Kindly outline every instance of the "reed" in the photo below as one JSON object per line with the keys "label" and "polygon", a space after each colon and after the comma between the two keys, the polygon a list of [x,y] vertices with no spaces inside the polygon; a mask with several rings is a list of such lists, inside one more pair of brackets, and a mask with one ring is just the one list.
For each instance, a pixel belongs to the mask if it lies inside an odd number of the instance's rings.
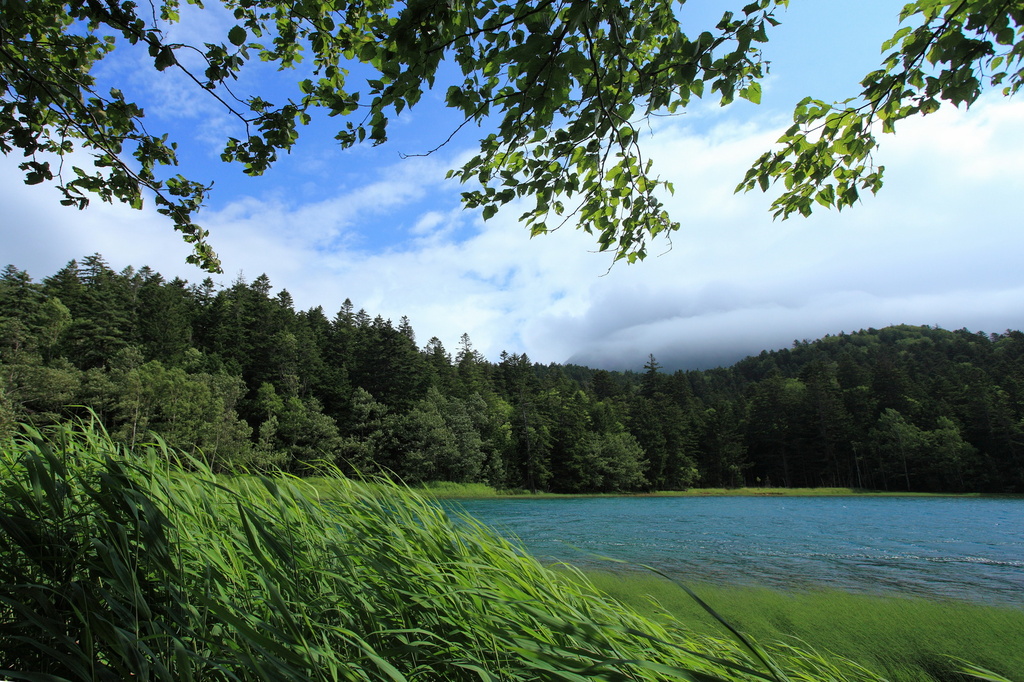
{"label": "reed", "polygon": [[769,655],[730,638],[693,633],[676,620],[647,618],[596,591],[582,575],[569,581],[469,519],[455,524],[436,506],[407,489],[380,480],[371,485],[332,474],[316,488],[288,476],[217,478],[198,460],[167,448],[159,439],[130,451],[112,442],[101,429],[87,424],[25,431],[0,447],[0,678],[16,680],[587,680],[774,680],[879,680],[875,675],[843,661],[783,647]]}

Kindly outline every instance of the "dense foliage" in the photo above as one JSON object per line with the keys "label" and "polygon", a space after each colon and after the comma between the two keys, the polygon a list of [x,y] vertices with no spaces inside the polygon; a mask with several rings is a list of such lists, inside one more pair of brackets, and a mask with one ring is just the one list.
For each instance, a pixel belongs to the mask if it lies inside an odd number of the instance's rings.
{"label": "dense foliage", "polygon": [[779,646],[770,657],[748,640],[714,638],[693,634],[672,618],[649,619],[599,594],[581,577],[568,581],[473,522],[453,524],[439,508],[396,486],[362,484],[337,476],[321,484],[325,501],[310,485],[288,478],[218,479],[208,468],[161,445],[143,444],[131,451],[92,428],[57,428],[0,439],[0,674],[10,680],[174,681],[435,680],[697,680],[701,682],[874,681],[882,679],[849,663]]}
{"label": "dense foliage", "polygon": [[[177,147],[162,131],[150,132],[132,79],[93,76],[97,66],[112,53],[139,50],[138,65],[152,64],[150,76],[209,98],[229,116],[221,159],[239,163],[248,175],[260,175],[295,145],[300,133],[319,111],[340,119],[335,139],[344,149],[366,141],[378,145],[387,139],[390,120],[417,105],[432,88],[456,115],[454,128],[483,126],[477,155],[450,174],[469,185],[462,199],[488,217],[520,196],[535,202],[522,218],[535,235],[575,216],[583,228],[596,234],[600,248],[630,261],[646,256],[646,238],[677,227],[665,213],[659,194],[668,184],[655,177],[637,142],[644,120],[659,112],[674,111],[706,92],[726,104],[737,95],[757,100],[765,69],[758,45],[766,40],[774,8],[787,0],[754,0],[723,14],[718,22],[688,37],[672,0],[594,3],[589,0],[489,0],[482,2],[329,1],[227,0],[212,2],[166,0],[143,7],[131,2],[35,0],[5,3],[0,18],[0,152],[24,155],[21,167],[29,185],[54,179],[67,205],[83,207],[95,196],[140,208],[147,193],[195,248],[189,260],[217,272],[221,265],[194,218],[212,184],[178,175],[168,177],[164,167],[178,165]],[[210,39],[202,44],[177,41],[176,24],[202,24]],[[67,171],[52,159],[77,150],[92,159]],[[263,87],[240,85],[243,69],[255,81]],[[287,80],[272,76],[275,70],[293,72]]]}
{"label": "dense foliage", "polygon": [[11,265],[0,276],[0,433],[20,419],[47,426],[91,408],[117,441],[132,446],[155,430],[171,445],[193,453],[213,469],[280,467],[302,475],[327,460],[349,473],[391,473],[410,483],[441,480],[553,492],[621,492],[727,486],[847,487],[920,491],[1024,492],[1024,334],[1015,331],[997,335],[904,326],[832,336],[746,359],[727,369],[665,373],[652,356],[643,373],[617,373],[577,366],[535,365],[525,355],[504,353],[497,364],[483,359],[465,335],[453,357],[436,337],[420,347],[406,317],[396,325],[345,302],[331,319],[319,307],[297,312],[287,291],[273,293],[265,275],[219,289],[210,282],[167,281],[148,268],[115,272],[97,254],[72,263],[39,283]]}
{"label": "dense foliage", "polygon": [[[301,131],[319,111],[341,119],[335,139],[343,146],[386,141],[390,120],[420,103],[430,89],[444,90],[443,102],[464,126],[482,127],[477,155],[449,174],[468,184],[462,200],[488,217],[520,197],[534,203],[521,217],[534,236],[569,221],[596,235],[600,248],[632,261],[646,256],[647,239],[678,228],[662,206],[663,191],[672,187],[655,175],[637,140],[651,117],[677,112],[704,95],[726,104],[738,96],[758,103],[767,66],[762,47],[787,0],[746,0],[724,11],[716,23],[695,27],[684,0],[488,0],[477,2],[221,0],[217,2],[166,0],[148,4],[87,0],[9,0],[0,13],[0,153],[19,155],[27,184],[55,181],[66,205],[84,207],[92,196],[141,208],[146,193],[195,249],[189,260],[215,272],[221,265],[194,218],[211,186],[208,182],[165,173],[178,162],[176,143],[161,131],[149,132],[137,89],[140,74],[209,98],[230,117],[221,158],[240,164],[248,175],[260,175],[295,144]],[[914,0],[903,7],[900,27],[885,44],[881,67],[863,78],[860,95],[836,104],[808,98],[800,102],[777,151],[766,153],[743,179],[740,189],[765,188],[780,179],[786,188],[774,205],[777,215],[806,214],[817,204],[842,208],[856,202],[860,190],[878,191],[883,171],[873,163],[876,124],[889,133],[904,118],[932,113],[944,102],[970,107],[987,86],[1015,93],[1022,81],[1024,9],[1019,1],[967,0]],[[131,50],[154,70],[124,69],[126,76],[97,80],[95,67],[112,54]],[[177,22],[202,25],[208,42],[178,42]],[[279,77],[238,78],[254,68],[293,72],[284,88]],[[92,167],[68,157],[74,152],[91,159]]]}

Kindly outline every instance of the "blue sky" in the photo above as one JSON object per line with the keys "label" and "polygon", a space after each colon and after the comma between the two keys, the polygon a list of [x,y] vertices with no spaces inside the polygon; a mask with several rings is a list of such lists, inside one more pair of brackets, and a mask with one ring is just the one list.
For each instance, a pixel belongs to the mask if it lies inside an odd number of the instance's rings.
{"label": "blue sky", "polygon": [[[387,145],[343,150],[332,144],[327,120],[317,123],[265,178],[252,179],[219,161],[219,142],[238,131],[210,100],[142,68],[131,54],[103,66],[102,77],[118,81],[145,105],[150,128],[165,129],[184,149],[182,173],[217,183],[210,201],[199,217],[226,267],[221,284],[266,273],[276,289],[288,288],[300,308],[322,305],[330,317],[346,297],[375,316],[410,318],[421,344],[436,335],[453,351],[462,332],[491,360],[503,350],[528,353],[536,362],[575,362],[614,369],[639,368],[652,352],[665,367],[708,367],[830,333],[906,322],[993,332],[1024,326],[1024,288],[1018,272],[1024,241],[1017,203],[1024,192],[1024,103],[988,95],[967,114],[948,108],[885,137],[877,160],[888,168],[883,192],[842,213],[820,211],[809,219],[771,220],[769,195],[731,193],[746,169],[785,127],[794,104],[805,95],[834,100],[855,94],[858,80],[879,63],[879,44],[894,31],[901,1],[793,0],[764,50],[773,64],[761,106],[697,103],[682,116],[657,120],[644,142],[658,172],[677,187],[668,205],[683,227],[669,242],[656,243],[643,264],[612,266],[587,235],[568,229],[533,239],[515,221],[520,212],[514,206],[487,222],[458,204],[460,185],[444,179],[445,171],[473,152],[476,130],[466,130],[430,158],[401,158],[433,148],[447,137],[455,122],[431,97],[395,122]],[[95,203],[83,213],[59,206],[53,188],[20,184],[15,159],[0,159],[0,197],[5,215],[0,224],[0,264],[13,263],[41,280],[73,258],[100,251],[114,267],[149,265],[168,276],[200,281],[205,273],[183,263],[189,249],[150,207],[141,212]],[[209,13],[176,29],[181,40],[208,40],[231,27],[228,18]],[[732,3],[706,0],[687,3],[680,12],[701,26]],[[279,75],[257,71],[238,86],[276,84]]]}

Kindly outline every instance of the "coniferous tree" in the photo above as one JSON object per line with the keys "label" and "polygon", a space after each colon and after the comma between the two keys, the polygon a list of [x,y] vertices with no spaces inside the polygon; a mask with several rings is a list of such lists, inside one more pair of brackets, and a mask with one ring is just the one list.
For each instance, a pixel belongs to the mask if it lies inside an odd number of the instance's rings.
{"label": "coniferous tree", "polygon": [[854,474],[852,463],[852,453],[848,447],[850,440],[850,419],[842,399],[842,393],[836,374],[835,363],[820,359],[812,361],[802,369],[801,377],[806,387],[805,397],[808,403],[805,413],[811,420],[813,436],[809,444],[812,452],[818,452],[815,474],[823,487],[851,486]]}
{"label": "coniferous tree", "polygon": [[804,449],[803,429],[806,386],[799,379],[786,379],[777,371],[751,387],[748,401],[747,430],[747,443],[752,462],[751,475],[766,485],[778,485],[786,487],[796,486],[799,462],[793,456]]}
{"label": "coniferous tree", "polygon": [[144,350],[148,358],[155,359],[170,365],[178,365],[184,360],[185,352],[193,345],[192,330],[193,303],[185,281],[177,278],[166,284],[158,272],[146,275],[136,297],[137,340]]}
{"label": "coniferous tree", "polygon": [[55,274],[43,279],[43,291],[49,298],[57,297],[71,311],[78,311],[85,289],[80,274],[80,269],[77,260],[72,259]]}
{"label": "coniferous tree", "polygon": [[377,401],[364,389],[358,387],[353,390],[351,405],[351,417],[343,425],[342,433],[343,437],[339,452],[339,460],[349,472],[358,475],[367,475],[379,472],[381,468],[379,453],[384,437],[385,420],[388,418],[390,410],[387,406]]}
{"label": "coniferous tree", "polygon": [[424,347],[423,351],[430,374],[430,383],[438,388],[443,394],[453,394],[455,390],[456,378],[451,356],[446,350],[441,340],[433,336]]}
{"label": "coniferous tree", "polygon": [[474,349],[468,333],[463,333],[460,338],[459,348],[455,356],[458,396],[465,397],[475,394],[486,396],[491,390],[488,367],[485,359],[478,351]]}
{"label": "coniferous tree", "polygon": [[[549,459],[552,444],[549,420],[539,407],[539,384],[526,354],[508,354],[503,352],[498,372],[504,392],[512,408],[511,425],[513,446],[508,469],[509,478],[516,485],[533,491],[546,490],[552,474]],[[469,363],[469,354],[465,348],[460,354],[460,369]]]}
{"label": "coniferous tree", "polygon": [[875,462],[886,490],[891,489],[909,491],[919,490],[912,480],[912,470],[916,474],[918,462],[928,456],[929,444],[925,433],[896,410],[887,407],[880,416],[876,425],[869,433],[869,444],[875,455]]}
{"label": "coniferous tree", "polygon": [[40,286],[34,283],[28,272],[19,269],[13,265],[9,264],[0,273],[0,318],[10,318],[22,320],[27,327],[31,326],[29,321],[34,317],[45,299]]}
{"label": "coniferous tree", "polygon": [[641,396],[648,398],[653,398],[655,394],[663,392],[663,376],[660,372],[661,367],[657,362],[653,354],[651,354],[644,366],[644,373],[641,381],[640,392]]}
{"label": "coniferous tree", "polygon": [[550,486],[554,492],[588,492],[601,490],[603,483],[599,455],[595,446],[587,404],[584,394],[578,391],[565,395],[556,390],[547,390],[541,396],[544,411],[548,414],[550,446]]}
{"label": "coniferous tree", "polygon": [[611,373],[605,370],[598,370],[594,372],[590,389],[598,400],[603,400],[614,397],[621,393],[613,381]]}
{"label": "coniferous tree", "polygon": [[740,487],[745,485],[745,471],[751,466],[747,456],[747,447],[743,439],[742,405],[728,402],[720,402],[705,410],[700,455],[698,461],[701,471],[701,483],[710,487]]}
{"label": "coniferous tree", "polygon": [[74,259],[53,276],[44,280],[44,291],[47,296],[58,298],[69,310],[72,322],[63,333],[58,350],[82,369],[102,366],[106,359],[130,343],[132,326],[129,284],[113,272],[98,253],[85,258],[80,266]]}

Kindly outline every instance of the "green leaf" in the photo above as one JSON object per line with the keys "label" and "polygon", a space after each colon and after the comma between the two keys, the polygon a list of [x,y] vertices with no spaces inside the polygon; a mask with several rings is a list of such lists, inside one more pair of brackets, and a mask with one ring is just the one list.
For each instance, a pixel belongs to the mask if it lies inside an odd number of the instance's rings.
{"label": "green leaf", "polygon": [[740,91],[740,96],[755,104],[760,104],[761,100],[762,90],[760,83],[754,82],[749,85]]}
{"label": "green leaf", "polygon": [[159,70],[164,70],[168,67],[174,65],[176,60],[172,48],[165,46],[157,48],[154,63],[155,67]]}
{"label": "green leaf", "polygon": [[247,32],[243,27],[236,25],[228,32],[228,38],[231,43],[236,46],[241,46],[247,40]]}

